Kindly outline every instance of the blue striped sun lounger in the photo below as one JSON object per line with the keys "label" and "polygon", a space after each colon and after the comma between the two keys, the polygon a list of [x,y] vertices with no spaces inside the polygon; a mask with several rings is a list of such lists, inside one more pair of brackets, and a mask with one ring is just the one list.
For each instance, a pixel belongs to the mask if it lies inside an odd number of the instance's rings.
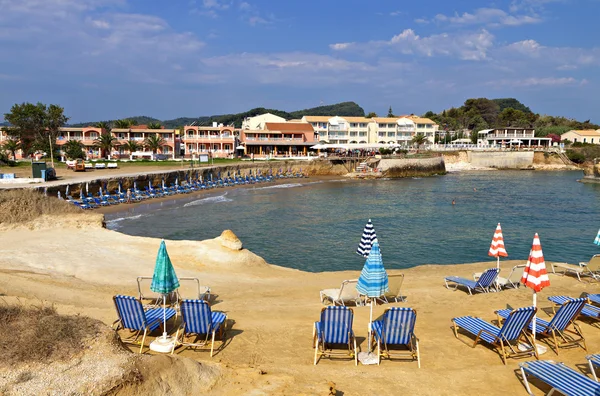
{"label": "blue striped sun lounger", "polygon": [[[584,298],[575,299],[569,300],[562,304],[550,322],[540,318],[536,318],[536,336],[552,338],[557,356],[559,353],[559,348],[574,345],[580,345],[585,350],[587,350],[584,338],[580,328],[575,321],[582,310],[587,300]],[[507,318],[511,311],[507,309],[495,311],[499,318]],[[527,328],[532,331],[532,323],[530,323]]]}
{"label": "blue striped sun lounger", "polygon": [[593,303],[598,304],[600,305],[600,294],[587,294],[587,298]]}
{"label": "blue striped sun lounger", "polygon": [[468,287],[467,288],[471,296],[473,292],[482,292],[486,293],[490,291],[490,287],[494,285],[499,273],[499,268],[490,268],[485,271],[477,281],[475,281],[455,276],[445,277],[446,288],[450,289],[449,282],[453,283],[455,284],[454,291],[460,286]]}
{"label": "blue striped sun lounger", "polygon": [[[218,333],[223,345],[225,341],[225,328],[224,323],[227,317],[225,313],[217,311],[212,311],[207,301],[196,299],[194,300],[186,299],[181,302],[180,308],[182,317],[182,323],[177,332],[176,337],[176,342],[171,353],[173,353],[176,346],[192,347],[193,348],[203,347],[210,344],[210,355],[212,358],[214,351],[214,346],[216,334]],[[185,337],[195,336],[194,342],[186,342]],[[203,340],[201,336],[205,336]]]}
{"label": "blue striped sun lounger", "polygon": [[561,363],[548,360],[542,360],[540,361],[533,361],[520,363],[520,368],[525,387],[528,393],[533,396],[527,377],[528,376],[533,376],[551,386],[552,390],[547,394],[549,395],[555,391],[558,391],[565,395],[572,396],[587,396],[600,395],[600,383],[597,382],[577,371]]}
{"label": "blue striped sun lounger", "polygon": [[[470,316],[459,317],[453,319],[455,336],[458,338],[458,329],[460,328],[476,336],[473,346],[473,349],[480,340],[487,342],[496,348],[501,356],[502,360],[505,365],[507,357],[520,357],[533,355],[538,358],[537,350],[533,346],[533,341],[525,331],[525,329],[531,322],[536,311],[536,307],[525,307],[513,310],[508,316],[501,328],[497,327],[482,319]],[[520,351],[514,346],[520,343],[524,343],[528,344],[530,348],[524,351]]]}
{"label": "blue striped sun lounger", "polygon": [[[116,295],[113,298],[119,319],[114,322],[112,326],[117,332],[122,329],[130,330],[133,334],[132,336],[122,340],[125,343],[140,345],[140,354],[143,349],[146,335],[156,329],[162,324],[165,316],[167,321],[176,314],[175,310],[170,308],[166,309],[163,317],[163,308],[157,308],[144,311],[143,305],[139,300],[132,296]],[[143,336],[141,342],[137,341],[141,333]]]}
{"label": "blue striped sun lounger", "polygon": [[600,354],[595,354],[591,355],[585,356],[588,361],[589,367],[595,381],[598,381],[598,379],[595,371],[596,367],[600,367]]}
{"label": "blue striped sun lounger", "polygon": [[338,345],[347,345],[348,351],[343,353],[346,356],[354,357],[355,365],[358,365],[357,348],[356,342],[352,328],[353,320],[353,309],[343,306],[331,306],[323,308],[321,312],[320,321],[315,322],[313,335],[314,337],[314,345],[315,351],[314,362],[315,366],[322,355],[334,356],[333,346]]}
{"label": "blue striped sun lounger", "polygon": [[416,311],[411,308],[406,308],[394,307],[387,309],[384,313],[383,318],[372,323],[373,336],[377,344],[378,364],[380,363],[381,356],[385,356],[392,360],[392,353],[389,347],[397,345],[408,347],[408,354],[404,351],[394,351],[394,357],[416,359],[420,369],[420,357],[418,340],[414,333],[414,329],[416,321]]}
{"label": "blue striped sun lounger", "polygon": [[[600,307],[595,306],[590,304],[585,304],[581,312],[583,316],[597,320],[600,320]],[[567,296],[556,296],[551,296],[547,299],[559,306],[563,304],[569,300],[573,300],[574,298]],[[553,305],[553,309],[555,312],[555,308]]]}

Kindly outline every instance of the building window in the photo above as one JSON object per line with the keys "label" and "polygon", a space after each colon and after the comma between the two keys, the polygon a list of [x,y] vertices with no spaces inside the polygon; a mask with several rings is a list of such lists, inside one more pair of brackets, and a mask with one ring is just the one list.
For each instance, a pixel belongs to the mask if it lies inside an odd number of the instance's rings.
{"label": "building window", "polygon": [[365,132],[359,132],[359,136],[364,137],[368,134]]}
{"label": "building window", "polygon": [[574,138],[574,143],[577,142],[577,138]]}
{"label": "building window", "polygon": [[357,123],[350,123],[350,127],[352,127],[356,128],[357,127]]}
{"label": "building window", "polygon": [[387,127],[390,128],[395,128],[395,124],[387,124]]}
{"label": "building window", "polygon": [[583,142],[586,143],[586,138],[583,138]]}
{"label": "building window", "polygon": [[383,124],[382,123],[378,124],[378,127],[381,128],[385,128],[386,126],[386,124]]}
{"label": "building window", "polygon": [[350,131],[350,136],[353,137],[357,136],[357,132],[355,131]]}
{"label": "building window", "polygon": [[379,132],[378,135],[380,137],[385,137],[385,132]]}
{"label": "building window", "polygon": [[389,137],[393,137],[395,136],[395,132],[388,132],[387,135]]}

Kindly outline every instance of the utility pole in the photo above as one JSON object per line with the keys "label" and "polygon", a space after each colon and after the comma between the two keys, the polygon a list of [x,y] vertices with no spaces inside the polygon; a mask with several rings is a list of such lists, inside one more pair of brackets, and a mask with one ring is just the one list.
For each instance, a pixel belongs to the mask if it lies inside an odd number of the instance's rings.
{"label": "utility pole", "polygon": [[51,138],[51,137],[50,133],[48,137],[49,139],[50,148],[51,162],[52,168],[54,168],[53,154],[53,150]]}

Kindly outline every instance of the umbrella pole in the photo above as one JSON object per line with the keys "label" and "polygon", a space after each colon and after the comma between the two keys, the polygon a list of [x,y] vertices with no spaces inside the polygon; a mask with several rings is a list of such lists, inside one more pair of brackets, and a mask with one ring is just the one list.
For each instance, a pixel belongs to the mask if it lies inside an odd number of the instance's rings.
{"label": "umbrella pole", "polygon": [[498,270],[500,268],[499,261],[499,257],[500,257],[498,254],[497,259],[497,266]]}
{"label": "umbrella pole", "polygon": [[368,335],[368,339],[367,341],[369,346],[368,351],[371,352],[372,350],[372,346],[371,342],[372,336],[372,327],[373,315],[374,303],[375,299],[373,298],[371,298],[370,318],[369,323]]}
{"label": "umbrella pole", "polygon": [[[537,347],[535,342],[536,334],[536,313],[534,313],[532,325],[533,345],[533,349],[534,347],[537,352]],[[533,307],[535,308],[537,305],[537,294],[534,290],[533,297]]]}
{"label": "umbrella pole", "polygon": [[165,339],[167,338],[166,323],[166,296],[167,295],[163,294],[163,318],[164,322],[163,327],[163,338]]}

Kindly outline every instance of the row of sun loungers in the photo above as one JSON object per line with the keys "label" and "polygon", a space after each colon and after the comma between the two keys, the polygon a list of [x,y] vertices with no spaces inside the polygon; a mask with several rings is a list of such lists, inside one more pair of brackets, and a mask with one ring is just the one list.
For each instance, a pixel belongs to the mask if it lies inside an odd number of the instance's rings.
{"label": "row of sun loungers", "polygon": [[594,255],[589,262],[581,262],[577,265],[570,264],[566,263],[552,263],[552,270],[555,274],[557,268],[562,271],[563,275],[568,273],[575,274],[580,282],[581,280],[581,276],[587,276],[591,277],[595,280],[600,280],[600,255]]}
{"label": "row of sun loungers", "polygon": [[[365,299],[356,289],[358,279],[353,279],[351,280],[344,280],[339,288],[326,289],[320,290],[320,301],[325,304],[332,303],[330,304],[344,306],[347,304],[351,304],[357,306],[365,305]],[[404,280],[404,274],[388,274],[389,292],[377,299],[382,303],[399,302],[404,302],[405,299],[401,292],[401,288]]]}

